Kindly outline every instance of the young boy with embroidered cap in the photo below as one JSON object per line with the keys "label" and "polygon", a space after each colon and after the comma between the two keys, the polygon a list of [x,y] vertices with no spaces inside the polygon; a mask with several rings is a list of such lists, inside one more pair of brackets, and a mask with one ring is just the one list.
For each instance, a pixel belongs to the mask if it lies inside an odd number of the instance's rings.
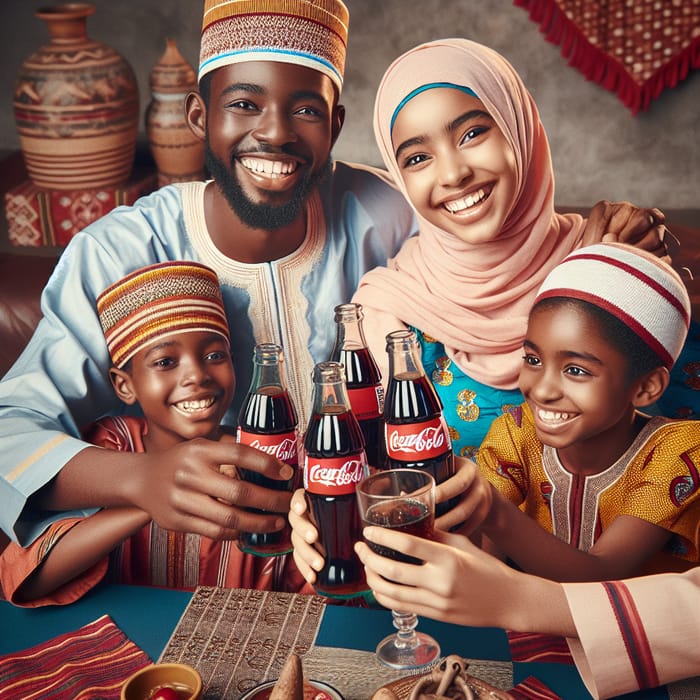
{"label": "young boy with embroidered cap", "polygon": [[[98,314],[113,364],[109,373],[115,393],[125,406],[139,408],[143,415],[133,413],[101,419],[85,431],[84,438],[96,446],[113,451],[159,455],[189,439],[219,440],[222,434],[221,421],[231,401],[236,383],[230,355],[230,336],[218,279],[212,269],[196,262],[164,262],[137,270],[107,289],[97,299]],[[297,575],[290,556],[277,562],[241,553],[237,548],[198,535],[162,530],[144,510],[132,507],[107,508],[89,516],[65,518],[54,523],[26,550],[12,542],[0,557],[0,579],[5,597],[15,604],[30,606],[66,604],[80,597],[106,575],[113,582],[192,589],[200,584],[252,588],[300,589],[304,581]]]}
{"label": "young boy with embroidered cap", "polygon": [[[544,279],[529,317],[520,382],[526,402],[495,421],[475,458],[482,474],[473,481],[475,511],[483,521],[468,523],[522,570],[558,581],[600,581],[649,573],[687,570],[699,562],[700,530],[700,423],[649,416],[642,409],[654,402],[667,385],[670,370],[683,345],[689,323],[690,303],[684,284],[672,268],[651,255],[621,244],[598,244],[571,253]],[[424,570],[417,591],[400,590],[410,603],[436,595],[454,600],[465,595],[458,568],[442,564],[440,577]],[[364,536],[417,557],[434,566],[445,553],[421,546],[419,554],[408,537],[386,539],[372,527]],[[377,577],[387,573],[382,562],[358,544],[375,594],[389,591]],[[414,576],[399,566],[389,577],[398,584],[416,585]],[[464,539],[457,535],[450,543],[457,546]],[[493,491],[484,487],[484,478],[494,486]]]}

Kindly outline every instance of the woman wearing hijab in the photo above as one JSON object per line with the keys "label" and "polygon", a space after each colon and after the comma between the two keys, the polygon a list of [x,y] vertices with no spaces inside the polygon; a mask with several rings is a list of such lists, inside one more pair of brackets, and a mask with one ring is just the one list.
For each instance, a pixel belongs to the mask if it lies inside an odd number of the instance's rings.
{"label": "woman wearing hijab", "polygon": [[[548,142],[535,102],[511,64],[493,49],[465,39],[444,39],[417,46],[394,61],[381,80],[375,104],[374,131],[385,165],[417,213],[421,233],[407,241],[394,259],[364,276],[352,300],[363,305],[367,340],[380,365],[386,361],[385,335],[393,330],[407,326],[417,331],[425,370],[440,395],[456,454],[469,457],[476,450],[494,418],[523,402],[517,384],[527,319],[536,291],[546,276],[570,251],[601,239],[601,234],[578,214],[560,214],[554,211],[554,177]],[[630,242],[630,227],[622,227],[617,240]]]}

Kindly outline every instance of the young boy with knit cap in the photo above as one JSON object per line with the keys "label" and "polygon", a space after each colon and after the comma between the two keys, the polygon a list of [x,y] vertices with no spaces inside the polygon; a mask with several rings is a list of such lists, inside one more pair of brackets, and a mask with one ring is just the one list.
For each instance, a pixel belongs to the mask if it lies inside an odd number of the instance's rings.
{"label": "young boy with knit cap", "polygon": [[[110,451],[160,454],[191,438],[219,441],[223,432],[220,423],[232,399],[236,382],[230,355],[230,335],[217,276],[211,269],[197,262],[177,261],[156,264],[135,271],[103,292],[97,299],[97,310],[113,365],[109,372],[116,396],[127,406],[140,408],[142,415],[128,414],[103,418],[86,430],[84,439]],[[289,556],[277,561],[241,553],[237,547],[196,535],[162,530],[144,510],[131,507],[108,508],[86,517],[70,517],[55,522],[27,549],[11,542],[0,557],[0,581],[6,597],[14,604],[33,607],[74,602],[106,575],[112,582],[192,589],[199,585],[224,585],[233,587],[299,589],[303,583]]]}
{"label": "young boy with knit cap", "polygon": [[681,277],[657,258],[618,244],[600,244],[575,251],[549,274],[539,291],[529,319],[519,384],[527,403],[494,422],[475,459],[499,494],[481,531],[525,571],[557,580],[584,581],[686,569],[700,561],[700,431],[698,422],[651,417],[642,411],[656,401],[668,384],[670,371],[683,346],[690,320],[690,301]]}
{"label": "young boy with knit cap", "polygon": [[[651,573],[687,570],[700,562],[700,432],[697,421],[652,417],[643,412],[664,390],[687,333],[691,306],[683,281],[668,265],[641,251],[619,244],[598,244],[573,251],[544,279],[529,317],[520,382],[526,402],[496,420],[475,457],[481,475],[472,483],[476,516],[464,527],[481,534],[500,553],[526,572],[557,581],[599,581]],[[483,477],[494,487],[484,488]]]}
{"label": "young boy with knit cap", "polygon": [[[185,108],[190,127],[205,143],[206,162],[212,181],[171,184],[127,207],[117,208],[72,239],[43,295],[44,317],[25,352],[0,384],[0,502],[0,527],[16,541],[27,545],[66,510],[83,515],[95,507],[134,506],[146,511],[163,527],[223,539],[236,539],[239,528],[260,533],[281,526],[290,495],[249,483],[244,491],[238,482],[220,473],[220,464],[236,464],[270,478],[285,478],[282,464],[252,448],[226,440],[179,444],[156,461],[147,454],[109,453],[89,446],[80,436],[84,425],[118,410],[118,402],[108,379],[109,357],[103,344],[94,302],[100,291],[139,267],[177,259],[197,260],[217,271],[232,335],[233,363],[239,384],[224,422],[232,426],[250,380],[252,347],[259,342],[275,342],[284,347],[290,391],[303,425],[309,413],[312,367],[329,356],[334,340],[332,309],[350,298],[362,274],[396,254],[404,240],[416,231],[415,217],[401,194],[388,182],[385,171],[333,161],[330,154],[344,121],[344,108],[339,102],[345,66],[349,12],[341,0],[204,0],[198,93],[188,95]],[[662,214],[625,205],[603,208],[609,215],[592,217],[590,234],[594,241],[611,232],[657,247]]]}
{"label": "young boy with knit cap", "polygon": [[[470,487],[473,517],[461,532],[487,535],[518,567],[509,567],[478,549],[464,535],[437,530],[430,541],[383,528],[366,528],[363,535],[381,548],[393,548],[425,562],[420,568],[378,556],[363,542],[356,545],[374,595],[382,605],[457,624],[502,627],[520,632],[565,635],[578,669],[594,698],[607,698],[693,676],[700,672],[700,565],[700,432],[697,422],[645,416],[643,410],[663,388],[685,339],[690,311],[688,294],[678,275],[662,262],[628,246],[602,244],[576,250],[548,274],[540,289],[527,326],[521,384],[527,402],[495,422],[477,458],[478,468]],[[654,570],[672,572],[640,577]]]}

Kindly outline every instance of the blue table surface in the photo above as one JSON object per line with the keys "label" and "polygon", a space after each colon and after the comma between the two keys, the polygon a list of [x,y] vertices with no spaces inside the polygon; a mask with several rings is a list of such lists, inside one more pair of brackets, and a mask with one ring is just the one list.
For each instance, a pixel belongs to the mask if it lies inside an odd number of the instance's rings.
{"label": "blue table surface", "polygon": [[[28,648],[63,633],[73,631],[107,613],[123,631],[155,661],[160,655],[191,598],[190,592],[137,586],[103,585],[93,590],[80,600],[67,606],[26,609],[15,607],[4,601],[0,601],[0,655]],[[315,645],[373,651],[378,640],[393,630],[390,612],[382,610],[371,610],[328,605],[325,610]],[[503,630],[490,628],[480,629],[457,626],[421,618],[418,628],[432,635],[439,641],[443,654],[458,654],[467,658],[510,661],[508,642]],[[513,663],[514,682],[518,683],[529,676],[535,676],[565,700],[591,700],[574,666],[542,663]],[[619,697],[637,700],[667,700],[667,693],[662,690],[635,693]]]}

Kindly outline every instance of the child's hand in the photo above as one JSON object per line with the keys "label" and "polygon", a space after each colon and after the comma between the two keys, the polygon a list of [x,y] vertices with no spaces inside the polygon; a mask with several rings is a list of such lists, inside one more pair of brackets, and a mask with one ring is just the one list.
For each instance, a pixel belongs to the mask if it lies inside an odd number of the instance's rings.
{"label": "child's hand", "polygon": [[458,503],[448,512],[436,519],[436,528],[447,531],[454,529],[467,536],[477,530],[490,513],[493,497],[493,491],[489,483],[481,474],[478,467],[472,460],[461,457],[455,457],[456,474],[437,487],[436,496],[436,502],[443,502],[455,497],[459,498]]}
{"label": "child's hand", "polygon": [[374,553],[365,542],[358,542],[354,547],[365,568],[367,582],[379,604],[397,610],[410,610],[418,615],[461,625],[503,627],[516,630],[574,636],[575,630],[563,588],[560,584],[517,571],[476,547],[465,537],[436,530],[431,541],[386,528],[370,527],[365,529],[366,538],[384,547],[392,548],[423,561],[422,565],[398,562]]}
{"label": "child's hand", "polygon": [[[183,442],[164,452],[138,455],[143,461],[130,486],[132,503],[146,511],[162,528],[199,534],[215,540],[236,539],[240,531],[257,532],[272,532],[284,527],[291,496],[289,492],[270,489],[231,476],[231,471],[221,465],[232,465],[262,474],[272,479],[288,480],[292,475],[292,468],[259,450],[237,443],[231,436],[224,436],[218,441],[196,439]],[[264,514],[251,512],[251,508],[268,511]]]}
{"label": "child's hand", "polygon": [[309,514],[304,489],[298,489],[292,497],[288,519],[292,530],[291,537],[293,548],[293,556],[297,567],[308,583],[313,584],[316,579],[316,573],[322,569],[324,562],[323,556],[315,547],[318,541],[318,532]]}
{"label": "child's hand", "polygon": [[436,530],[432,541],[381,527],[369,527],[364,530],[365,538],[383,547],[392,548],[424,562],[420,565],[399,562],[374,553],[365,542],[358,542],[354,547],[365,568],[367,582],[379,604],[391,609],[410,610],[422,616],[464,625],[503,625],[502,613],[514,596],[517,573],[472,545],[466,537]]}

